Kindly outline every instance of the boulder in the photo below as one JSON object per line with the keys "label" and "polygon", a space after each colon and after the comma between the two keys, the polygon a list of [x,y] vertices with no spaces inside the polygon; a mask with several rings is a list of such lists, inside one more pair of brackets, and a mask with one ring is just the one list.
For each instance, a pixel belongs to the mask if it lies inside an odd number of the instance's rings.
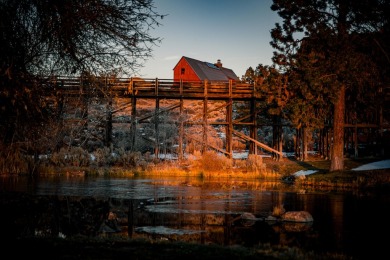
{"label": "boulder", "polygon": [[281,218],[282,221],[297,222],[311,222],[313,221],[313,217],[312,216],[309,212],[305,211],[289,211],[285,213],[284,213]]}
{"label": "boulder", "polygon": [[241,215],[241,221],[242,225],[247,227],[252,226],[255,224],[257,219],[256,216],[251,213],[248,213],[246,212]]}

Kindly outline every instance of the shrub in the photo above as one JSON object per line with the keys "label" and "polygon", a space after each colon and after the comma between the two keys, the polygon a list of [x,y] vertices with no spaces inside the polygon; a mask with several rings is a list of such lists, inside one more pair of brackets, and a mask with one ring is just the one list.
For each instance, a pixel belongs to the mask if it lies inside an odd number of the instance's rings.
{"label": "shrub", "polygon": [[84,167],[89,166],[90,162],[90,157],[88,151],[87,151],[80,147],[72,147],[68,148],[62,148],[57,152],[53,153],[50,157],[50,161],[54,166],[61,167],[69,166]]}
{"label": "shrub", "polygon": [[228,170],[232,168],[232,160],[224,156],[212,151],[205,151],[198,161],[198,167],[203,170],[205,171],[209,171],[213,172],[218,171],[224,171]]}
{"label": "shrub", "polygon": [[93,152],[94,160],[95,164],[98,166],[110,166],[114,163],[115,159],[112,154],[111,150],[107,147],[102,147],[104,148],[99,148]]}
{"label": "shrub", "polygon": [[0,173],[15,174],[26,173],[28,170],[28,159],[27,157],[23,155],[18,147],[11,145],[13,146],[7,147],[1,147],[0,152]]}
{"label": "shrub", "polygon": [[119,166],[126,167],[130,167],[134,168],[137,167],[140,161],[142,156],[140,152],[126,151],[122,148],[121,148],[116,151],[116,152],[118,155],[117,164],[118,162]]}
{"label": "shrub", "polygon": [[259,155],[253,154],[249,154],[247,159],[246,162],[246,166],[248,171],[253,171],[257,172],[263,169],[264,169],[263,160],[261,156]]}

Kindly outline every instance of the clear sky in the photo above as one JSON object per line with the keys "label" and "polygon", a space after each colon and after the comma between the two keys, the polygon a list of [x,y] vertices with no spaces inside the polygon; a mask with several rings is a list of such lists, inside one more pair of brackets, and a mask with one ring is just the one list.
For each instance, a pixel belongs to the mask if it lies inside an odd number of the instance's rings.
{"label": "clear sky", "polygon": [[202,61],[215,63],[219,58],[224,67],[232,69],[240,79],[250,65],[254,69],[258,64],[272,65],[272,57],[274,49],[268,44],[271,40],[270,31],[280,19],[278,15],[270,9],[273,0],[155,0],[154,5],[158,13],[168,15],[161,20],[162,26],[154,28],[151,34],[162,38],[162,42],[157,46],[153,48],[152,57],[145,63],[138,76],[146,78],[173,79],[173,69],[181,57],[185,56]]}

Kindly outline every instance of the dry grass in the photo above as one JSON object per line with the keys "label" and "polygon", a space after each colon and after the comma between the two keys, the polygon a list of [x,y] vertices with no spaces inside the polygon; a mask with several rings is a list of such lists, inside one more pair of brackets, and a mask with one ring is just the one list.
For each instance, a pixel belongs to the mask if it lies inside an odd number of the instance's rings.
{"label": "dry grass", "polygon": [[380,159],[368,158],[356,160],[352,159],[345,159],[345,171],[329,172],[330,161],[316,157],[312,157],[303,162],[290,158],[284,158],[278,161],[266,157],[264,158],[253,156],[245,160],[231,160],[214,152],[209,151],[204,154],[197,157],[192,157],[187,160],[181,161],[151,161],[146,165],[134,167],[120,167],[120,166],[80,168],[74,167],[63,167],[58,171],[51,169],[51,172],[56,173],[77,174],[82,171],[89,175],[126,177],[141,176],[176,177],[185,177],[189,176],[194,177],[209,178],[262,179],[273,181],[274,180],[280,181],[282,177],[289,176],[296,172],[303,170],[314,170],[318,172],[313,174],[296,178],[295,183],[306,188],[321,189],[338,188],[336,189],[374,188],[387,187],[390,183],[390,177],[389,170],[377,170],[357,172],[349,170],[364,164],[379,160]]}
{"label": "dry grass", "polygon": [[286,211],[283,205],[284,204],[279,204],[281,205],[274,206],[272,213],[272,216],[277,217],[281,217]]}

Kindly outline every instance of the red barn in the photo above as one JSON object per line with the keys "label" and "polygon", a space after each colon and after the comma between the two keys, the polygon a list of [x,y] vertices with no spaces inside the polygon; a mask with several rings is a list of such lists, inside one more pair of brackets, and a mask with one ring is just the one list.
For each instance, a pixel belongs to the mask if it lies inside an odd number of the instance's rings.
{"label": "red barn", "polygon": [[237,81],[240,80],[235,73],[230,69],[223,67],[221,61],[219,60],[215,63],[205,62],[183,56],[179,61],[174,68],[174,81],[202,81],[206,80],[213,81],[226,82],[230,80]]}

